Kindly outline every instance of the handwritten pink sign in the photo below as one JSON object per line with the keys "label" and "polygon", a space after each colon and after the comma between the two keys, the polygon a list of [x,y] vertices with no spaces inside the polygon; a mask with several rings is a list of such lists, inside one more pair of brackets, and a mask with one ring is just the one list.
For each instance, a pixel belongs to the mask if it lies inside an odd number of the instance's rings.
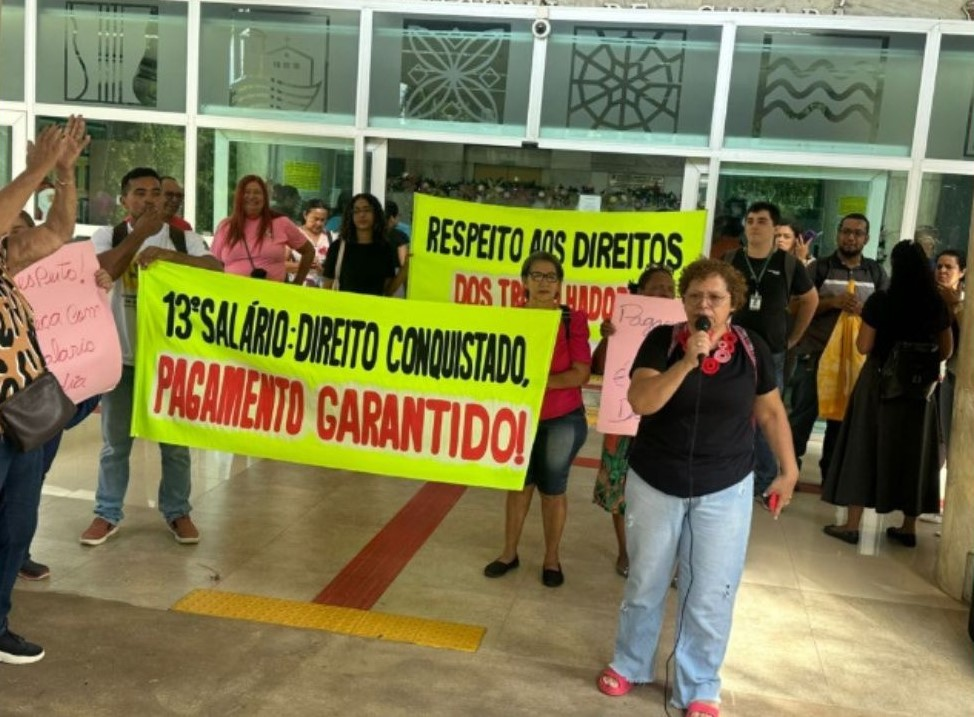
{"label": "handwritten pink sign", "polygon": [[616,331],[608,342],[597,428],[601,433],[623,435],[635,435],[640,417],[634,414],[627,398],[631,365],[645,337],[651,330],[660,325],[677,323],[686,320],[683,304],[678,300],[655,298],[635,295],[619,294],[616,300],[612,318]]}
{"label": "handwritten pink sign", "polygon": [[53,254],[19,272],[14,280],[32,305],[38,340],[49,370],[56,375],[68,396],[76,403],[115,387],[121,375],[121,355],[117,332],[106,292],[96,286],[94,275],[99,266],[91,241],[69,243]]}

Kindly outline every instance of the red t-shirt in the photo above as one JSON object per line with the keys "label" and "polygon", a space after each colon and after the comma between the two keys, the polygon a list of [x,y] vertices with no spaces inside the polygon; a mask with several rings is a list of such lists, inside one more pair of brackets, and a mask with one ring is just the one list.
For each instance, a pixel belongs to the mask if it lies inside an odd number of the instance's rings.
{"label": "red t-shirt", "polygon": [[[559,319],[558,332],[551,363],[550,374],[560,373],[569,369],[574,362],[591,364],[591,352],[587,317],[583,312],[572,310],[569,330],[567,337],[565,322]],[[583,405],[581,387],[550,389],[545,391],[540,418],[544,420],[564,416]]]}

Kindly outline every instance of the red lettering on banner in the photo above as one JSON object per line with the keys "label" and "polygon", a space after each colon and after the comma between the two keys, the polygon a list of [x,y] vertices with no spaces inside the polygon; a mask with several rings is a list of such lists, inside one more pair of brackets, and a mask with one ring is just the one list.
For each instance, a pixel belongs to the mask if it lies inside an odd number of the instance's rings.
{"label": "red lettering on banner", "polygon": [[[301,382],[282,377],[225,365],[162,355],[157,362],[155,398],[153,404],[153,413],[196,423],[296,436],[301,432],[304,418],[304,387]],[[250,416],[250,408],[256,407],[256,416]]]}
{"label": "red lettering on banner", "polygon": [[454,277],[454,302],[463,304],[488,305],[493,305],[492,285],[491,278],[487,276],[466,275],[458,273]]}
{"label": "red lettering on banner", "polygon": [[629,294],[626,287],[617,287],[581,284],[568,284],[565,288],[565,303],[577,310],[584,311],[589,321],[598,321],[611,319],[617,294]]}

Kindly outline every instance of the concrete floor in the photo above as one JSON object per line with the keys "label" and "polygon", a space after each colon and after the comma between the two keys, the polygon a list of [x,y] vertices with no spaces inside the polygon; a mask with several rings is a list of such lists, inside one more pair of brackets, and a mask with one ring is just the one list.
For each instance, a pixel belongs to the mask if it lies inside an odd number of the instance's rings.
{"label": "concrete floor", "polygon": [[[611,655],[622,581],[613,571],[614,545],[609,517],[590,503],[594,470],[576,466],[571,478],[569,519],[562,551],[566,585],[554,591],[540,585],[541,529],[536,507],[529,519],[520,551],[523,567],[503,579],[486,580],[480,570],[500,549],[503,495],[470,488],[374,607],[377,611],[479,625],[488,630],[478,651],[469,653],[173,612],[168,608],[192,589],[203,588],[310,601],[421,486],[414,482],[194,451],[194,517],[203,535],[199,546],[177,546],[152,505],[158,477],[158,453],[154,445],[137,443],[125,522],[119,534],[101,547],[83,548],[76,539],[90,521],[100,436],[96,417],[70,432],[46,485],[34,555],[53,567],[50,581],[17,584],[12,629],[45,646],[48,657],[31,666],[0,665],[0,715],[112,716],[213,715],[665,715],[661,688],[642,686],[623,698],[606,698],[595,690],[594,678]],[[932,583],[937,526],[922,523],[919,548],[912,550],[875,541],[876,555],[865,555],[820,533],[834,510],[804,492],[777,523],[765,511],[755,511],[748,562],[735,613],[735,626],[724,670],[724,716],[968,714],[974,701],[974,651],[966,633],[967,607],[945,596]],[[597,456],[600,438],[593,431],[582,455]],[[663,637],[661,663],[673,643],[672,625]]]}

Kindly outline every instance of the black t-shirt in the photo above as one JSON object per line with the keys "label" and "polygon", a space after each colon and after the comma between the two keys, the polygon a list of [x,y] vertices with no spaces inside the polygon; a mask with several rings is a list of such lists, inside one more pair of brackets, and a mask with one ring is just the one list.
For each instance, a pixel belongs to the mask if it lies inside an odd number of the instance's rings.
{"label": "black t-shirt", "polygon": [[[738,325],[755,331],[766,341],[772,353],[776,354],[786,352],[789,320],[788,308],[791,296],[803,295],[814,288],[812,281],[803,265],[793,258],[786,259],[789,255],[780,250],[773,251],[767,259],[755,259],[747,257],[745,248],[734,253],[731,263],[747,279],[748,293],[743,307],[734,313],[734,322]],[[761,296],[761,306],[759,310],[750,310],[752,297],[756,292]],[[787,281],[786,261],[795,262],[790,287]],[[759,283],[754,278],[761,278]]]}
{"label": "black t-shirt", "polygon": [[874,328],[876,333],[873,347],[870,353],[879,362],[884,362],[896,341],[903,341],[925,343],[937,343],[939,334],[950,326],[953,320],[950,311],[941,299],[933,311],[920,322],[907,320],[900,316],[895,316],[887,291],[877,291],[868,298],[862,309],[862,318],[865,323]]}
{"label": "black t-shirt", "polygon": [[334,279],[340,247],[344,244],[345,248],[339,280],[340,291],[381,296],[385,294],[385,282],[396,275],[399,265],[398,257],[394,248],[387,242],[363,244],[351,242],[347,243],[340,239],[329,246],[322,272],[325,279]]}
{"label": "black t-shirt", "polygon": [[[755,350],[756,369],[739,341],[731,359],[712,375],[704,375],[697,369],[689,374],[668,402],[657,413],[642,417],[630,451],[629,464],[640,477],[657,490],[678,497],[700,496],[717,492],[737,483],[753,470],[754,423],[753,410],[755,396],[767,393],[776,388],[771,353],[766,344],[755,332],[747,331]],[[682,358],[684,353],[679,344],[668,357],[674,328],[663,325],[651,331],[642,344],[633,362],[632,369],[649,368],[662,372]],[[695,434],[692,467],[689,450]],[[699,413],[695,410],[699,393]]]}

